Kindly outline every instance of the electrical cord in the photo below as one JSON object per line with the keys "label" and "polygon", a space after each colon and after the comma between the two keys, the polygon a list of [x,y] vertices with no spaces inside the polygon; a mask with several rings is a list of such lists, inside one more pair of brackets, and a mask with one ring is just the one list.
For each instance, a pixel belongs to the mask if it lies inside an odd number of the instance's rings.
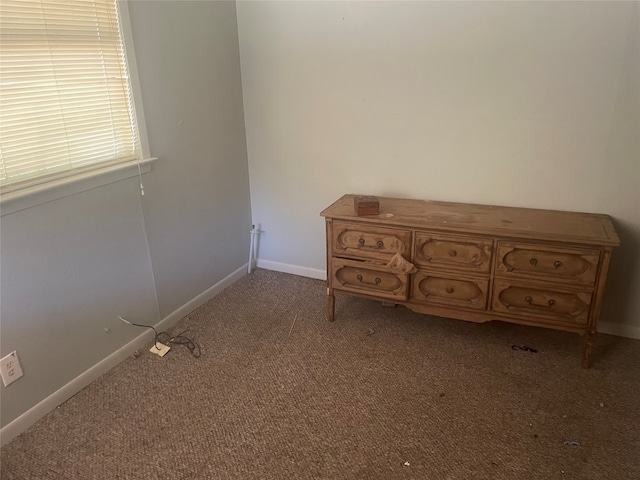
{"label": "electrical cord", "polygon": [[521,346],[517,345],[512,345],[511,347],[513,351],[517,350],[528,351],[532,353],[538,353],[538,352],[535,348],[529,347],[525,345]]}
{"label": "electrical cord", "polygon": [[199,358],[201,354],[199,345],[194,341],[184,335],[189,330],[186,330],[177,335],[171,337],[169,333],[165,332],[159,332],[152,326],[143,324],[139,324],[129,321],[119,315],[117,318],[127,324],[138,327],[153,329],[155,336],[154,347],[159,350],[161,349],[156,345],[160,343],[171,346],[179,345],[183,345],[187,347],[195,358]]}
{"label": "electrical cord", "polygon": [[[162,332],[156,336],[156,339],[159,339],[162,344],[169,345],[183,345],[189,349],[192,355],[196,358],[200,357],[201,354],[199,345],[194,341],[184,335],[188,330],[185,330],[179,334],[172,337],[166,332]],[[167,337],[167,339],[163,341],[163,336]]]}

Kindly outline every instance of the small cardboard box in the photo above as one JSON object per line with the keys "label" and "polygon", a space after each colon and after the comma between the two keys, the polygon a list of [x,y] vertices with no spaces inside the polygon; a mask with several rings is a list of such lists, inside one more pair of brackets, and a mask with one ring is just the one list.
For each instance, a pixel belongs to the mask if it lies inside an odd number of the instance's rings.
{"label": "small cardboard box", "polygon": [[354,207],[355,211],[358,216],[375,215],[379,215],[379,203],[378,199],[374,196],[370,196],[356,195],[354,198]]}

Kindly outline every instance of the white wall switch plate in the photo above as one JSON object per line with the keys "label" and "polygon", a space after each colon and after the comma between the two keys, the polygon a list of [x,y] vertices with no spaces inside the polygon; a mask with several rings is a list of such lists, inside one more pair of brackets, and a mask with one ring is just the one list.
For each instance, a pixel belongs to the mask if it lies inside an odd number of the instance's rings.
{"label": "white wall switch plate", "polygon": [[15,381],[23,376],[23,372],[19,361],[17,356],[17,352],[14,351],[0,360],[0,374],[2,378],[3,383],[5,387],[9,385]]}
{"label": "white wall switch plate", "polygon": [[164,357],[168,352],[168,351],[172,348],[159,342],[156,342],[156,344],[150,348],[150,352],[151,352],[161,357]]}

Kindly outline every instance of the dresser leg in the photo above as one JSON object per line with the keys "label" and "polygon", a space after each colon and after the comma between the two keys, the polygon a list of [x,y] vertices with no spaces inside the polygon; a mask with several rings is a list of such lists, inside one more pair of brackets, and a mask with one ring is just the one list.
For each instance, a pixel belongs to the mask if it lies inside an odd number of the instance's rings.
{"label": "dresser leg", "polygon": [[332,289],[328,288],[327,290],[328,308],[328,317],[329,321],[333,322],[335,319],[335,296]]}
{"label": "dresser leg", "polygon": [[585,336],[585,340],[583,352],[582,365],[583,368],[589,368],[590,361],[590,357],[593,345],[594,345],[597,332],[594,330],[587,332]]}

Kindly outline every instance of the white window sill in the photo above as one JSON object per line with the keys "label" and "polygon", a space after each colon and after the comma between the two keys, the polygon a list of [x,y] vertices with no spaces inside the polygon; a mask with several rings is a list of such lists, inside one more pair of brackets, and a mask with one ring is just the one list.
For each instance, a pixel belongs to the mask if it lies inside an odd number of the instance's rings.
{"label": "white window sill", "polygon": [[82,173],[26,188],[1,194],[0,199],[0,215],[3,216],[85,191],[132,177],[151,171],[151,163],[158,159],[153,157],[138,161],[134,160]]}

